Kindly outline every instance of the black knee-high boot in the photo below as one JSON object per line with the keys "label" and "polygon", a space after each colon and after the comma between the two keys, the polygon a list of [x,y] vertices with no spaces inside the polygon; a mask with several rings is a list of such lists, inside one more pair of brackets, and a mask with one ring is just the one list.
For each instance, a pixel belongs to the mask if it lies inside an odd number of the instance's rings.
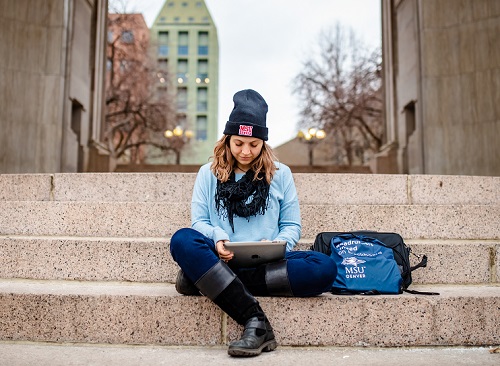
{"label": "black knee-high boot", "polygon": [[176,281],[175,287],[178,293],[189,296],[200,296],[201,294],[198,289],[194,284],[189,278],[187,278],[182,269],[180,269],[177,276]]}
{"label": "black knee-high boot", "polygon": [[277,345],[272,328],[264,313],[260,307],[258,302],[248,291],[240,280],[224,262],[219,261],[198,280],[195,284],[202,294],[206,296],[210,299],[239,324],[246,326],[241,339],[230,343],[228,353],[233,356],[254,356],[258,355],[263,351],[271,351],[275,349]]}
{"label": "black knee-high boot", "polygon": [[294,296],[289,282],[286,259],[281,261],[275,262],[262,265],[254,269],[244,269],[239,271],[238,276],[248,289],[254,296],[275,296],[290,297]]}

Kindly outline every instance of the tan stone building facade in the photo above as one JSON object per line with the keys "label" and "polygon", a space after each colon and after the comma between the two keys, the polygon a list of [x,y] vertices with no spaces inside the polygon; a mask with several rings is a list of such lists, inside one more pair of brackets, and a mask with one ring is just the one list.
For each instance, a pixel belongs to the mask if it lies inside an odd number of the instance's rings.
{"label": "tan stone building facade", "polygon": [[384,173],[479,175],[500,175],[500,63],[500,0],[382,0],[383,62],[385,97],[386,145],[373,167],[372,171]]}
{"label": "tan stone building facade", "polygon": [[0,43],[3,50],[0,55],[0,173],[41,173],[86,171],[97,169],[99,156],[90,146],[93,139],[100,139],[104,83],[107,0],[1,0],[0,5]]}

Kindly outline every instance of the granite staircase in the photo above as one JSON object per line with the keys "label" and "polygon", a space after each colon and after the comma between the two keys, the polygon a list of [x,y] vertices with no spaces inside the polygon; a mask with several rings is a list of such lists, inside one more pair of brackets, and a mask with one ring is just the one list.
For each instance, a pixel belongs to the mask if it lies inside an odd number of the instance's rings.
{"label": "granite staircase", "polygon": [[[173,283],[178,269],[168,253],[169,239],[178,228],[190,225],[190,199],[195,173],[114,173],[110,174],[60,174],[0,175],[0,341],[54,342],[58,343],[186,345],[207,346],[224,344],[240,335],[241,328],[204,297],[183,297],[175,292]],[[414,271],[412,289],[439,292],[439,297],[405,294],[393,296],[338,296],[327,294],[313,298],[258,298],[274,326],[279,345],[298,346],[483,346],[500,344],[500,177],[337,174],[295,174],[303,221],[303,238],[296,249],[308,249],[319,231],[373,230],[399,232],[414,252],[428,254],[428,267]]]}

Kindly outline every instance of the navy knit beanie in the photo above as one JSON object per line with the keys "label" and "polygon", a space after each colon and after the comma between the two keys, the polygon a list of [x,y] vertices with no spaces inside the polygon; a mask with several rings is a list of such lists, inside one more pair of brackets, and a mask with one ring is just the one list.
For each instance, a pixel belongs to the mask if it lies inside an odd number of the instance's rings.
{"label": "navy knit beanie", "polygon": [[227,122],[223,133],[226,135],[234,135],[255,137],[267,141],[268,139],[268,129],[266,126],[266,115],[268,110],[268,106],[263,97],[255,91],[250,89],[246,89],[238,92],[233,96],[234,107]]}

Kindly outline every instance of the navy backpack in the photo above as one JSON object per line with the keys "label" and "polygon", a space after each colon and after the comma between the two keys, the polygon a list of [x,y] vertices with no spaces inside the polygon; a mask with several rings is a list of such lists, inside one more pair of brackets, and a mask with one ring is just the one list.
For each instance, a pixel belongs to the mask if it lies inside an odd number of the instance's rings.
{"label": "navy backpack", "polygon": [[420,267],[426,267],[428,258],[424,255],[420,257],[420,262],[411,268],[409,256],[412,251],[404,242],[401,236],[396,233],[384,233],[372,231],[357,231],[355,232],[325,232],[318,234],[311,249],[329,255],[334,261],[337,267],[337,276],[332,285],[331,292],[335,294],[363,294],[367,295],[380,294],[399,294],[404,291],[409,293],[435,295],[439,293],[414,291],[408,290],[408,286],[412,283],[411,272]]}

